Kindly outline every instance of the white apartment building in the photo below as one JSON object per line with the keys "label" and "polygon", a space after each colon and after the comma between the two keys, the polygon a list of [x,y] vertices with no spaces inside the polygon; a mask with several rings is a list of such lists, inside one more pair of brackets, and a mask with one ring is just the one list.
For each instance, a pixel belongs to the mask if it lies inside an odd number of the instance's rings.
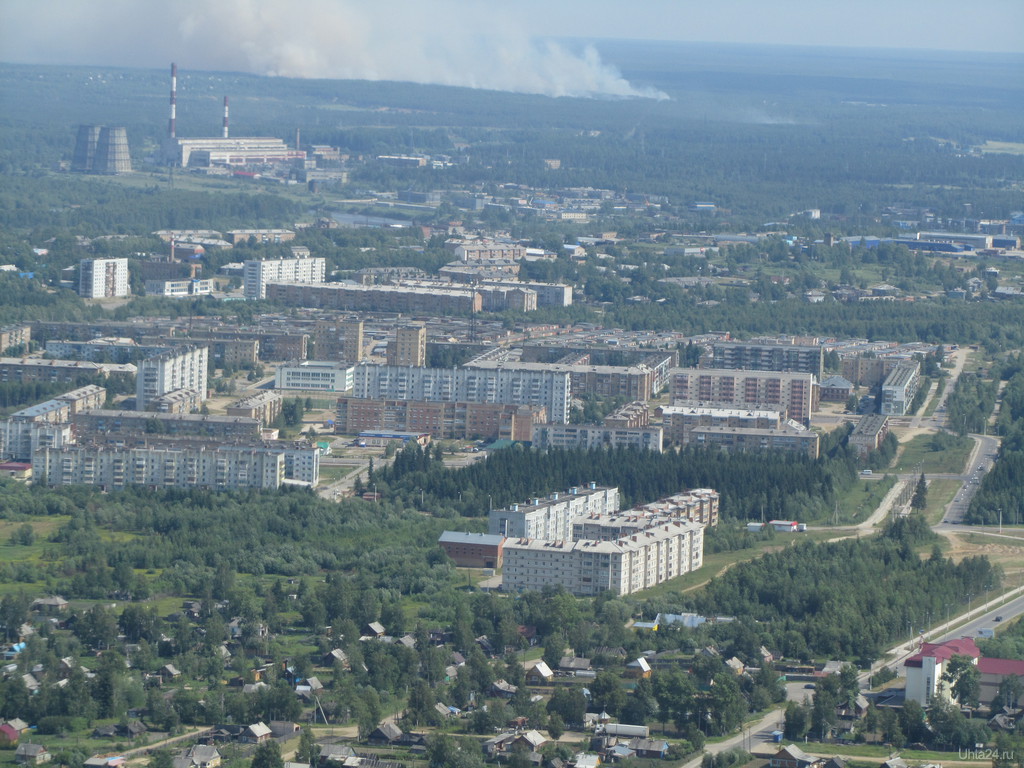
{"label": "white apartment building", "polygon": [[115,258],[113,259],[82,259],[79,264],[79,295],[85,299],[127,297],[130,293],[128,258]]}
{"label": "white apartment building", "polygon": [[561,585],[576,596],[594,596],[606,591],[621,595],[646,589],[701,567],[703,560],[703,526],[689,521],[674,521],[612,541],[579,540],[535,540],[524,538],[506,540],[504,547],[503,591],[539,591],[550,585]]}
{"label": "white apartment building", "polygon": [[920,362],[915,360],[900,363],[885,379],[881,388],[882,400],[880,408],[880,414],[888,416],[902,416],[906,414],[920,386]]}
{"label": "white apartment building", "polygon": [[106,389],[95,385],[87,385],[52,399],[15,412],[7,419],[0,422],[0,458],[30,461],[35,451],[42,447],[57,447],[74,442],[74,435],[71,420],[75,413],[102,406],[106,397]]}
{"label": "white apartment building", "polygon": [[275,389],[288,389],[331,392],[345,392],[353,389],[353,368],[344,363],[332,361],[293,361],[278,367],[275,376]]}
{"label": "white apartment building", "polygon": [[568,422],[571,400],[569,373],[562,371],[467,368],[457,369],[397,366],[362,365],[354,370],[353,393],[356,398],[383,400],[408,400],[482,403],[501,403],[546,406],[551,422],[563,424]]}
{"label": "white apartment building", "polygon": [[139,485],[157,488],[179,488],[198,487],[220,489],[250,488],[277,489],[285,479],[285,456],[283,451],[249,446],[216,446],[201,445],[127,448],[115,446],[66,446],[62,448],[41,448],[32,456],[33,475],[38,481],[52,486],[78,484],[99,486],[105,490],[115,490],[131,485]]}
{"label": "white apartment building", "polygon": [[139,362],[136,386],[136,410],[142,411],[150,409],[153,401],[175,390],[189,390],[197,393],[199,402],[207,400],[208,347],[188,345],[174,348]]}
{"label": "white apartment building", "polygon": [[570,541],[572,537],[572,526],[574,521],[581,518],[613,514],[619,510],[619,490],[615,487],[598,487],[594,482],[585,488],[574,487],[563,493],[553,493],[547,498],[534,498],[522,504],[512,504],[508,508],[490,510],[488,532],[493,535],[503,535],[510,538],[519,538]]}
{"label": "white apartment building", "polygon": [[245,260],[243,268],[244,294],[247,298],[262,299],[266,297],[266,283],[298,283],[303,284],[324,283],[326,274],[326,260],[321,257],[299,256],[295,258],[256,260]]}
{"label": "white apartment building", "polygon": [[533,446],[541,449],[554,448],[583,448],[587,449],[629,447],[641,450],[650,450],[660,453],[663,449],[663,431],[661,427],[614,427],[603,425],[569,424],[534,424],[532,430],[531,441]]}

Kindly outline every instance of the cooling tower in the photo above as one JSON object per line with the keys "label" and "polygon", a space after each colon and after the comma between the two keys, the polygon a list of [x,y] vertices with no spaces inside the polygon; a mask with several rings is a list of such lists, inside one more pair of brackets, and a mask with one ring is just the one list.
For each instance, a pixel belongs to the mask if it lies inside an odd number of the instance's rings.
{"label": "cooling tower", "polygon": [[79,125],[71,166],[71,171],[84,172],[92,171],[101,127],[97,125]]}
{"label": "cooling tower", "polygon": [[115,174],[131,172],[131,164],[126,129],[122,127],[108,127],[104,126],[100,130],[96,148],[96,152],[91,171],[98,173]]}

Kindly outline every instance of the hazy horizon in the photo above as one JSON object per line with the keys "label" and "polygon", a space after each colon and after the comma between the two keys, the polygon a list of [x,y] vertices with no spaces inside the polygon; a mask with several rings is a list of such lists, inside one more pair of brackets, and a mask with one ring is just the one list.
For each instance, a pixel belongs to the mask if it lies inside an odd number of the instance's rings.
{"label": "hazy horizon", "polygon": [[562,0],[558,4],[529,0],[497,7],[467,0],[437,0],[428,6],[409,0],[388,0],[369,6],[350,0],[221,0],[214,4],[196,0],[162,3],[125,0],[6,0],[0,4],[0,58],[9,63],[161,68],[176,60],[182,69],[310,78],[405,81],[557,96],[591,95],[666,98],[663,92],[631,82],[588,41],[617,40],[788,46],[909,52],[1024,53],[1024,3],[1006,0],[981,0],[967,13],[962,3],[945,0],[862,1],[854,6],[797,0],[729,0],[715,5],[677,0],[648,0],[638,7],[611,0]]}

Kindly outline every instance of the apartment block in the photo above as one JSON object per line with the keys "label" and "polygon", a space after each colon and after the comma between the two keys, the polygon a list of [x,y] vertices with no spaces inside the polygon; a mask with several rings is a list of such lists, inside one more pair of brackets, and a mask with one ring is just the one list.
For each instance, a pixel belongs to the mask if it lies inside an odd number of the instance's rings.
{"label": "apartment block", "polygon": [[706,526],[717,526],[719,513],[719,494],[711,489],[694,489],[689,491],[669,497],[619,513],[600,515],[592,515],[574,520],[572,524],[572,537],[574,541],[583,539],[613,541],[646,529],[678,520],[684,520]]}
{"label": "apartment block", "polygon": [[543,449],[552,448],[578,448],[591,449],[628,447],[659,452],[663,451],[663,432],[661,427],[617,427],[602,425],[568,424],[535,424],[531,436],[532,446]]}
{"label": "apartment block", "polygon": [[275,389],[289,389],[328,392],[343,392],[352,389],[353,381],[353,368],[345,363],[330,361],[293,361],[278,367],[275,376]]}
{"label": "apartment block", "polygon": [[110,364],[70,360],[58,360],[35,358],[0,358],[0,383],[15,382],[57,382],[73,384],[83,377],[94,377],[98,378],[117,377],[124,379],[134,379],[137,373],[136,365],[129,364]]}
{"label": "apartment block", "polygon": [[281,412],[283,399],[279,393],[272,391],[261,391],[238,400],[227,406],[225,413],[229,416],[250,418],[256,420],[263,426],[267,426],[275,421]]}
{"label": "apartment block", "polygon": [[84,259],[79,262],[79,295],[83,298],[89,299],[127,297],[130,293],[128,259],[123,257],[113,259]]}
{"label": "apartment block", "polygon": [[212,446],[203,444],[194,446],[171,446],[126,448],[114,446],[65,446],[61,448],[42,448],[33,455],[33,476],[51,486],[78,484],[97,486],[105,490],[114,490],[136,485],[158,488],[181,488],[198,487],[218,489],[254,488],[263,489],[277,489],[285,479],[285,458],[282,452],[247,446]]}
{"label": "apartment block", "polygon": [[886,378],[882,384],[880,414],[894,416],[902,416],[907,413],[912,401],[920,386],[920,362],[915,360],[901,362]]}
{"label": "apartment block", "polygon": [[482,297],[476,290],[451,288],[424,288],[404,286],[370,286],[342,283],[326,283],[315,285],[279,282],[266,284],[266,298],[291,306],[363,312],[387,312],[422,313],[434,315],[465,314],[482,311]]}
{"label": "apartment block", "polygon": [[693,429],[689,437],[689,442],[696,445],[743,452],[767,450],[800,453],[812,459],[818,458],[820,447],[820,437],[818,433],[799,425],[789,423],[778,428],[766,429],[758,429],[723,427],[698,427]]}
{"label": "apartment block", "polygon": [[783,411],[775,409],[737,408],[677,404],[661,408],[666,443],[687,445],[692,441],[692,430],[703,427],[722,427],[752,429],[770,429],[777,428],[784,422]]}
{"label": "apartment block", "polygon": [[227,441],[255,441],[260,439],[260,424],[256,419],[230,415],[224,416],[207,414],[146,412],[106,409],[94,409],[76,414],[73,418],[75,433],[78,440],[84,443],[115,443],[123,445],[134,445],[152,438],[176,438],[183,437]]}
{"label": "apartment block", "polygon": [[25,324],[14,324],[0,328],[0,354],[2,354],[10,348],[15,347],[20,348],[24,351],[28,351],[31,341],[31,325]]}
{"label": "apartment block", "polygon": [[454,369],[399,366],[360,365],[354,369],[353,396],[364,399],[502,403],[520,405],[542,406],[547,409],[549,419],[555,423],[567,423],[571,400],[569,374],[541,367],[533,370],[489,367]]}
{"label": "apartment block", "polygon": [[199,403],[205,401],[207,396],[208,350],[206,346],[185,345],[168,350],[162,353],[140,361],[136,386],[136,410],[143,411],[151,409],[155,400],[175,390],[190,390],[198,394]]}
{"label": "apartment block", "polygon": [[812,374],[820,381],[823,370],[823,347],[819,345],[771,344],[724,341],[713,343],[713,367],[719,369],[730,369],[759,370],[783,372],[799,372]]}
{"label": "apartment block", "polygon": [[587,487],[574,487],[563,493],[556,492],[545,498],[536,497],[523,504],[512,504],[508,508],[490,510],[488,532],[495,535],[533,539],[558,540],[571,540],[573,520],[583,517],[610,514],[619,510],[619,490],[614,487],[598,487],[594,482]]}
{"label": "apartment block", "polygon": [[859,458],[866,458],[871,452],[879,449],[889,432],[889,416],[881,414],[865,414],[860,420],[849,437],[849,445],[855,449]]}
{"label": "apartment block", "polygon": [[321,257],[302,256],[294,258],[282,259],[245,260],[243,270],[244,293],[247,298],[261,299],[266,297],[266,288],[268,283],[281,283],[304,284],[323,283],[326,275],[326,260]]}
{"label": "apartment block", "polygon": [[703,560],[703,525],[685,521],[677,521],[641,531],[614,541],[578,540],[534,540],[523,538],[505,540],[502,590],[514,592],[530,590],[539,591],[551,585],[561,585],[576,596],[593,596],[609,591],[619,595],[630,594],[656,585],[701,567]]}
{"label": "apartment block", "polygon": [[71,420],[80,410],[102,405],[106,396],[106,389],[93,385],[87,385],[52,399],[15,412],[7,419],[0,421],[0,456],[5,460],[14,459],[29,462],[35,451],[41,447],[58,447],[74,442],[74,435]]}
{"label": "apartment block", "polygon": [[817,382],[813,374],[792,372],[752,371],[739,371],[720,369],[693,369],[679,368],[673,370],[671,376],[671,392],[673,404],[683,402],[704,405],[729,405],[744,408],[777,408],[785,410],[788,418],[806,424],[818,405],[818,391]]}
{"label": "apartment block", "polygon": [[419,433],[425,433],[436,439],[505,439],[517,441],[530,441],[534,423],[545,422],[547,411],[543,406],[525,406],[516,404],[407,400],[366,399],[351,397],[339,398],[336,431],[342,434],[358,434],[368,431],[384,431]]}
{"label": "apartment block", "polygon": [[608,366],[557,364],[481,359],[466,363],[467,368],[490,370],[521,371],[526,374],[537,374],[545,372],[561,373],[570,376],[571,393],[575,396],[590,394],[606,397],[624,397],[630,400],[649,400],[654,394],[654,373],[647,365],[625,366]]}
{"label": "apartment block", "polygon": [[407,366],[422,367],[426,365],[426,327],[421,324],[414,324],[400,327],[396,329],[396,338],[393,343],[389,343],[387,349],[387,364],[395,366]]}

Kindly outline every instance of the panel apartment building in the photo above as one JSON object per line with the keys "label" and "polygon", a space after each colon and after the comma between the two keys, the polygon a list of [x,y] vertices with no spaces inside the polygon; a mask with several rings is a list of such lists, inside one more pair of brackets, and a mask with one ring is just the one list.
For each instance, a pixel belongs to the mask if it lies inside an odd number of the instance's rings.
{"label": "panel apartment building", "polygon": [[299,256],[295,258],[256,260],[245,260],[243,268],[244,294],[247,298],[256,299],[266,298],[266,293],[268,283],[287,283],[304,284],[323,283],[326,275],[326,260],[321,257]]}
{"label": "panel apartment building", "polygon": [[535,540],[524,538],[506,540],[504,547],[503,590],[515,592],[528,590],[539,591],[551,585],[561,585],[576,596],[593,596],[609,591],[619,595],[630,594],[656,585],[701,567],[703,560],[703,526],[689,521],[674,521],[612,541],[582,540]]}
{"label": "panel apartment building", "polygon": [[205,444],[191,446],[183,445],[129,448],[114,446],[66,446],[62,448],[42,448],[35,452],[32,461],[34,477],[51,486],[78,484],[98,486],[104,490],[118,490],[133,484],[154,488],[190,488],[237,489],[241,488],[278,489],[285,479],[285,457],[282,451],[246,446],[213,446]]}
{"label": "panel apartment building", "polygon": [[906,414],[920,386],[920,362],[914,360],[901,362],[886,378],[882,383],[881,392],[882,398],[880,409],[881,414],[891,416],[902,416]]}
{"label": "panel apartment building", "polygon": [[196,393],[198,402],[207,400],[208,350],[207,346],[184,345],[140,361],[136,385],[136,410],[143,411],[153,409],[155,401],[177,390],[184,390]]}
{"label": "panel apartment building", "polygon": [[116,258],[114,259],[82,259],[79,264],[79,296],[87,299],[126,297],[130,294],[128,258]]}
{"label": "panel apartment building", "polygon": [[530,441],[534,424],[546,421],[547,408],[503,403],[479,403],[436,401],[367,399],[344,397],[338,399],[336,429],[337,433],[353,435],[368,431],[383,431],[428,434],[435,439],[504,439],[516,441]]}
{"label": "panel apartment building", "polygon": [[571,403],[569,373],[546,370],[515,370],[499,368],[480,369],[474,368],[451,369],[400,366],[360,365],[354,369],[353,384],[353,396],[362,399],[500,403],[546,407],[550,421],[557,423],[567,423]]}
{"label": "panel apartment building", "polygon": [[724,369],[693,369],[679,368],[672,371],[671,378],[672,405],[725,405],[742,408],[780,408],[785,410],[788,418],[806,424],[818,406],[818,386],[814,374],[791,372],[756,371],[739,371]]}
{"label": "panel apartment building", "polygon": [[719,369],[737,369],[811,373],[820,381],[824,365],[824,351],[821,345],[797,345],[793,344],[720,341],[713,344],[713,367]]}
{"label": "panel apartment building", "polygon": [[291,306],[366,312],[388,312],[425,313],[433,315],[464,314],[482,311],[482,298],[479,292],[471,289],[443,288],[421,288],[402,286],[370,286],[342,283],[303,284],[279,282],[266,284],[266,298]]}
{"label": "panel apartment building", "polygon": [[522,504],[512,504],[508,508],[490,510],[488,532],[493,535],[503,535],[507,537],[553,540],[572,540],[572,523],[579,518],[611,514],[618,511],[620,501],[618,487],[600,487],[592,483],[587,487],[574,487],[563,493],[556,492],[545,498],[536,497]]}

